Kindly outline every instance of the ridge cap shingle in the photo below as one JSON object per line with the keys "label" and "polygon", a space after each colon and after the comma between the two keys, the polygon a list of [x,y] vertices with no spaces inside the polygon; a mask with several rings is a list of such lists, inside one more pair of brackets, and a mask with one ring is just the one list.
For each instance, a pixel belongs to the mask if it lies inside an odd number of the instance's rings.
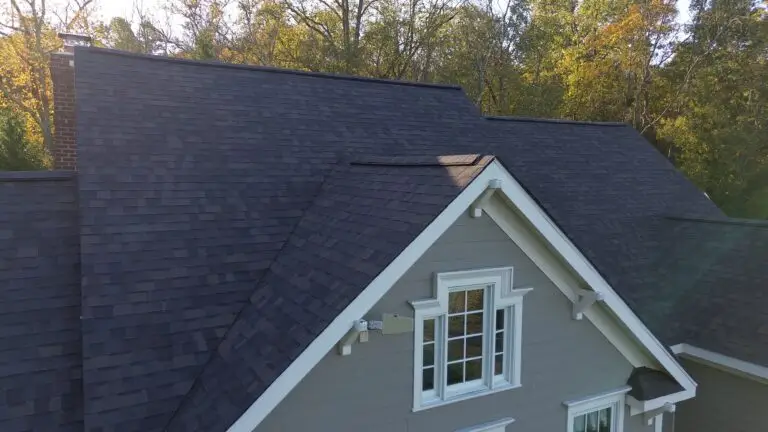
{"label": "ridge cap shingle", "polygon": [[193,66],[249,70],[257,72],[274,73],[305,76],[328,79],[354,81],[382,84],[450,90],[463,90],[461,86],[452,84],[432,83],[369,77],[341,74],[296,70],[275,67],[201,60],[196,60],[144,54],[135,53],[106,48],[94,47],[76,47],[76,51],[90,51],[98,54],[141,59],[152,61],[182,64]]}

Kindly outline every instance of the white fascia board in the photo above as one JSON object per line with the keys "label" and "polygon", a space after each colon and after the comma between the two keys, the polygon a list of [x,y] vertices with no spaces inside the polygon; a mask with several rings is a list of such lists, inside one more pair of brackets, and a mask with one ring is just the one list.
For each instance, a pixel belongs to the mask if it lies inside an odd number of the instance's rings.
{"label": "white fascia board", "polygon": [[[546,213],[505,168],[501,167],[502,177],[501,191],[518,211],[562,258],[574,272],[594,290],[604,295],[604,303],[623,323],[640,344],[646,348],[667,372],[686,390],[691,390],[694,395],[697,384],[664,346],[641,321],[595,268],[562,231],[557,226]],[[497,160],[493,163],[500,165]]]}
{"label": "white fascia board", "polygon": [[[583,282],[578,280],[571,270],[555,256],[548,246],[537,237],[529,225],[507,203],[500,200],[493,200],[486,208],[486,213],[499,227],[555,285],[569,300],[575,304],[579,302],[583,292]],[[643,366],[655,368],[658,364],[636,340],[617,321],[606,308],[601,306],[588,308],[582,313],[635,368]]]}
{"label": "white fascia board", "polygon": [[695,390],[696,384],[674,358],[640,321],[583,255],[554,223],[537,203],[498,161],[493,161],[444,209],[442,213],[375,278],[329,325],[239,418],[228,428],[227,432],[252,432],[264,419],[336,344],[349,330],[355,321],[368,312],[389,290],[395,283],[489,187],[498,188],[515,207],[523,216],[582,279],[594,290],[605,294],[605,304],[622,320],[633,335],[684,388]]}
{"label": "white fascia board", "polygon": [[768,383],[768,367],[741,360],[715,352],[700,348],[687,344],[679,344],[671,347],[672,352],[680,356],[712,367],[757,381],[764,383]]}
{"label": "white fascia board", "polygon": [[[695,397],[695,389],[691,390],[686,389],[682,391],[660,397],[655,399],[644,401],[640,401],[631,396],[627,396],[627,403],[630,408],[630,415],[633,416],[638,414],[647,413],[660,410],[666,405],[673,404],[690,399]],[[655,415],[658,413],[652,413]]]}
{"label": "white fascia board", "polygon": [[369,311],[389,290],[394,284],[459,217],[467,211],[472,204],[489,186],[492,180],[500,178],[505,170],[495,161],[488,166],[445,208],[443,212],[375,278],[328,326],[237,420],[228,428],[228,432],[252,432],[264,419],[311,370],[338,342],[349,330],[354,322]]}

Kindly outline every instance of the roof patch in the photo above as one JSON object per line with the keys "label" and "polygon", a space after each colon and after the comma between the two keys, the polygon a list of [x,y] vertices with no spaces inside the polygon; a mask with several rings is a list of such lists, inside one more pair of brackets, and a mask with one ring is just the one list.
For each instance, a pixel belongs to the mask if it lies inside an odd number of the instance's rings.
{"label": "roof patch", "polygon": [[538,123],[563,124],[574,125],[597,126],[623,127],[629,125],[622,122],[607,122],[585,121],[581,121],[566,119],[547,119],[526,117],[510,116],[485,116],[486,120],[504,121],[527,122]]}
{"label": "roof patch", "polygon": [[350,165],[381,166],[422,167],[438,167],[461,166],[473,166],[478,164],[483,155],[479,154],[467,154],[463,155],[422,156],[368,156],[358,157],[350,162]]}
{"label": "roof patch", "polygon": [[462,90],[461,86],[448,84],[429,83],[393,80],[317,72],[302,71],[278,68],[274,67],[226,63],[214,61],[208,61],[194,60],[161,56],[140,54],[104,48],[86,47],[77,47],[76,52],[82,50],[88,50],[100,54],[143,59],[153,61],[175,63],[206,67],[249,70],[268,73],[277,73],[291,75],[300,75],[328,79],[356,81],[404,86],[423,87],[441,89]]}

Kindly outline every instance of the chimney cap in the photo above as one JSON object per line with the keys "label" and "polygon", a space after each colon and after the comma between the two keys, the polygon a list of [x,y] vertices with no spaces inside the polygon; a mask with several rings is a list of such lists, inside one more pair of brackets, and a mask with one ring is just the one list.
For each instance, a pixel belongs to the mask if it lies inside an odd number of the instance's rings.
{"label": "chimney cap", "polygon": [[77,34],[71,33],[58,33],[58,37],[62,39],[65,47],[84,46],[90,46],[92,39],[91,37],[84,35]]}

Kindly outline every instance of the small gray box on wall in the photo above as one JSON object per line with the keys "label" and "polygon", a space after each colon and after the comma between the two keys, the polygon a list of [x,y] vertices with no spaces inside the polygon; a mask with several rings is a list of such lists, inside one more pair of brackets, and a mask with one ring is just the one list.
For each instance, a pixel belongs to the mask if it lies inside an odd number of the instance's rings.
{"label": "small gray box on wall", "polygon": [[382,334],[397,334],[413,332],[414,328],[414,321],[412,317],[403,316],[398,314],[383,314]]}

